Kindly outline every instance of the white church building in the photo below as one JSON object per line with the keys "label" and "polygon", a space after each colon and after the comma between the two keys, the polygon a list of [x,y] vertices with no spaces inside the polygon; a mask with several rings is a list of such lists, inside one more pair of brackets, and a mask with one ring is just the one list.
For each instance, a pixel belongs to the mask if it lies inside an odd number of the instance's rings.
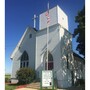
{"label": "white church building", "polygon": [[[54,72],[54,77],[57,82],[58,87],[64,88],[72,86],[72,81],[74,81],[79,78],[85,78],[84,71],[85,71],[84,69],[85,65],[82,59],[83,58],[78,57],[78,55],[74,56],[72,49],[72,35],[69,31],[68,26],[68,17],[61,8],[57,5],[57,6],[49,10],[49,15],[50,19],[48,35],[48,70],[53,70]],[[47,69],[46,65],[47,65],[47,29],[47,19],[45,15],[46,12],[45,12],[39,15],[39,30],[35,30],[37,29],[31,27],[27,27],[23,35],[18,43],[16,47],[12,53],[10,58],[12,59],[12,71],[11,78],[12,78],[11,82],[14,82],[16,79],[16,73],[20,68],[25,67],[31,68],[35,70],[37,75],[37,78],[41,78],[41,71]],[[79,58],[78,59],[78,60],[75,59]],[[71,79],[74,78],[74,80]]]}

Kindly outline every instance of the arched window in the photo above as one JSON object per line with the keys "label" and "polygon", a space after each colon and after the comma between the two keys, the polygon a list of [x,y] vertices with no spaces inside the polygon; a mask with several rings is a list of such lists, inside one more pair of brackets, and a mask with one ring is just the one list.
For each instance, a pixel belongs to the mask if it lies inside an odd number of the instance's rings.
{"label": "arched window", "polygon": [[[51,53],[49,51],[48,54],[48,70],[52,70],[53,68],[53,57]],[[47,68],[47,52],[45,52],[44,56],[43,60],[44,58],[45,66],[45,71]]]}
{"label": "arched window", "polygon": [[28,55],[26,51],[24,51],[21,57],[21,61],[24,61],[29,60]]}
{"label": "arched window", "polygon": [[29,59],[28,55],[26,51],[25,50],[21,56],[21,61],[20,65],[21,69],[23,67],[28,67],[29,63]]}

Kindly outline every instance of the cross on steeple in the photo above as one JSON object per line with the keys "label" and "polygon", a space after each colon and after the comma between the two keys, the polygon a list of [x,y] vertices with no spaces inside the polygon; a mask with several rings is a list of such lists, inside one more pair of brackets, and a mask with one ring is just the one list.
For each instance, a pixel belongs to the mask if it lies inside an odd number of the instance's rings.
{"label": "cross on steeple", "polygon": [[34,28],[36,28],[36,18],[39,17],[35,15],[37,14],[34,14],[34,18],[32,18],[34,21]]}

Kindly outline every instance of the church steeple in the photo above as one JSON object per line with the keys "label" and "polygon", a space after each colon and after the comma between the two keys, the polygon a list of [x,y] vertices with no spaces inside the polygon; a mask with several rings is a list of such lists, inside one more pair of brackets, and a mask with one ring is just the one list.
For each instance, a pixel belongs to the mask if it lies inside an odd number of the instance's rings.
{"label": "church steeple", "polygon": [[[49,26],[52,26],[58,24],[67,30],[68,30],[68,18],[64,11],[57,5],[57,6],[51,9],[49,9],[49,12],[50,22]],[[45,15],[46,12],[45,12],[41,14],[40,15],[40,24],[39,29],[41,30],[45,28],[47,28],[47,19]]]}

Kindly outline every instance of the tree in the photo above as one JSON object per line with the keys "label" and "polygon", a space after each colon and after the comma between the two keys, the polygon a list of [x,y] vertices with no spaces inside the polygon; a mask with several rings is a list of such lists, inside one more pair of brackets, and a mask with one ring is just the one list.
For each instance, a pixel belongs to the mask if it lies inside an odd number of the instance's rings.
{"label": "tree", "polygon": [[78,14],[75,18],[75,22],[78,23],[77,27],[74,31],[73,37],[75,38],[76,36],[76,41],[78,44],[76,48],[77,51],[79,51],[79,53],[83,55],[85,59],[85,5],[82,10],[78,12]]}

